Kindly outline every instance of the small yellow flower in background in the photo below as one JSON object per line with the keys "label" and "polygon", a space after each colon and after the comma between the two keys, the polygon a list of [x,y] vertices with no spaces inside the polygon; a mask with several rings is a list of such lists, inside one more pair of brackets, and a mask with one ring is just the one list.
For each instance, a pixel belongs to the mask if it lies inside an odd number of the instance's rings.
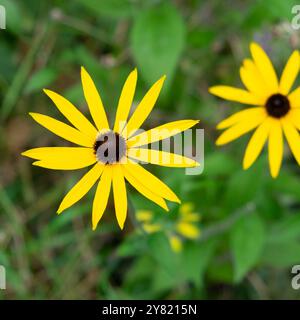
{"label": "small yellow flower in background", "polygon": [[[171,167],[192,167],[200,165],[193,160],[183,156],[161,151],[141,148],[141,146],[165,139],[190,128],[199,122],[194,120],[184,120],[172,122],[139,134],[137,132],[152,110],[157,100],[165,80],[165,76],[158,80],[149,90],[139,104],[128,121],[128,117],[132,105],[137,81],[137,70],[132,71],[124,84],[119,100],[114,127],[110,129],[106,113],[100,96],[92,79],[82,66],[81,76],[83,91],[94,125],[89,121],[73,104],[60,95],[50,90],[43,90],[54,103],[58,109],[73,126],[64,123],[48,116],[36,113],[30,113],[34,120],[55,134],[79,146],[80,147],[47,147],[37,148],[26,151],[22,155],[35,159],[34,165],[50,169],[61,170],[74,170],[94,165],[66,195],[62,201],[57,212],[59,214],[80,200],[93,186],[99,180],[93,203],[92,218],[92,226],[94,231],[106,208],[111,188],[113,189],[116,218],[121,229],[123,229],[127,214],[127,196],[125,179],[138,191],[143,195],[168,211],[166,200],[180,203],[179,199],[171,189],[137,162],[141,161]],[[172,160],[166,163],[166,157]]]}
{"label": "small yellow flower in background", "polygon": [[201,217],[199,213],[194,212],[194,205],[191,203],[183,203],[178,210],[178,216],[176,220],[172,220],[172,216],[165,217],[156,222],[153,211],[147,210],[138,210],[136,213],[136,219],[140,222],[143,229],[146,233],[150,234],[162,231],[165,232],[171,247],[174,252],[178,253],[182,251],[183,245],[183,241],[186,239],[194,240],[200,237],[200,230],[198,224]]}
{"label": "small yellow flower in background", "polygon": [[300,87],[291,92],[292,87],[298,74],[300,66],[300,56],[298,51],[294,51],[288,60],[280,79],[278,79],[272,63],[262,48],[256,43],[251,43],[250,48],[252,59],[245,59],[240,69],[240,77],[247,90],[226,86],[214,86],[209,89],[210,93],[227,100],[235,101],[241,103],[258,106],[243,110],[220,122],[217,129],[226,129],[216,141],[216,145],[222,145],[232,141],[252,130],[256,129],[249,142],[244,156],[243,165],[243,169],[248,169],[255,161],[261,152],[268,139],[268,148],[270,172],[273,178],[277,177],[279,173],[283,156],[283,132],[291,150],[300,166],[300,139],[298,131],[300,128]]}

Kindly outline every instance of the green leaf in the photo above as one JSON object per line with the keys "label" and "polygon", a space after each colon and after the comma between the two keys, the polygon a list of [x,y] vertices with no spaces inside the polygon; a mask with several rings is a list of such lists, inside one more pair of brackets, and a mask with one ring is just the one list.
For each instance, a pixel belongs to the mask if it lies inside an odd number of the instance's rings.
{"label": "green leaf", "polygon": [[234,276],[233,267],[230,261],[226,259],[213,259],[213,260],[209,265],[207,269],[207,276],[209,280],[210,281],[214,283],[219,283],[220,282],[228,284],[232,284]]}
{"label": "green leaf", "polygon": [[273,224],[268,234],[268,241],[274,243],[284,242],[297,239],[300,239],[300,215],[298,212],[297,214],[291,215],[283,218],[279,221]]}
{"label": "green leaf", "polygon": [[143,76],[149,85],[151,85],[163,75],[167,74],[167,84],[170,83],[174,75],[179,59],[184,47],[185,37],[185,26],[182,18],[174,6],[168,3],[164,3],[142,12],[138,15],[134,23],[131,35],[131,44],[133,55],[140,70]]}
{"label": "green leaf", "polygon": [[231,174],[237,169],[237,165],[235,164],[234,159],[230,157],[224,153],[216,152],[215,152],[208,154],[205,158],[205,165],[204,174],[208,177],[212,176],[221,175]]}
{"label": "green leaf", "polygon": [[207,28],[203,28],[203,26],[196,28],[189,33],[187,38],[188,44],[194,47],[192,48],[202,48],[204,49],[209,47],[212,43],[216,36],[216,32],[214,30]]}
{"label": "green leaf", "polygon": [[145,249],[146,245],[145,244],[145,239],[141,237],[141,236],[134,233],[126,237],[122,243],[120,245],[117,250],[118,255],[122,257],[137,256],[142,253]]}
{"label": "green leaf", "polygon": [[118,18],[122,18],[130,16],[134,13],[136,0],[100,0],[102,1],[96,0],[77,0],[77,1],[91,11],[91,13],[95,14],[95,15],[99,14],[110,17]]}
{"label": "green leaf", "polygon": [[52,68],[48,68],[40,70],[39,70],[31,76],[25,88],[25,93],[29,93],[36,92],[48,86],[55,80],[57,75],[56,71]]}
{"label": "green leaf", "polygon": [[176,275],[179,269],[178,267],[179,265],[180,260],[179,259],[179,255],[173,252],[171,248],[168,240],[164,234],[160,233],[157,233],[150,236],[149,241],[150,250],[154,259],[156,260],[157,264],[164,268],[166,272],[167,272],[171,275]]}
{"label": "green leaf", "polygon": [[251,215],[242,217],[235,224],[230,233],[230,245],[233,256],[234,262],[234,282],[240,282],[250,269],[256,265],[262,253],[265,242],[265,232],[263,223],[260,217],[256,213]]}
{"label": "green leaf", "polygon": [[287,241],[280,243],[267,243],[262,255],[261,264],[272,267],[283,268],[290,267],[295,264],[299,264],[300,258],[300,245],[299,241],[291,240],[293,241]]}
{"label": "green leaf", "polygon": [[262,24],[269,23],[276,21],[282,21],[286,20],[291,21],[292,17],[292,13],[291,11],[293,6],[298,4],[296,0],[284,0],[286,1],[278,0],[256,0],[253,4],[249,9],[247,14],[243,22],[243,25],[248,28],[252,27],[257,28]]}
{"label": "green leaf", "polygon": [[184,275],[187,280],[191,281],[200,286],[202,285],[203,279],[204,274],[209,263],[215,251],[218,242],[216,240],[212,240],[198,243],[196,242],[186,242],[182,256],[182,268]]}
{"label": "green leaf", "polygon": [[253,200],[259,192],[261,192],[263,184],[263,176],[260,163],[259,165],[246,171],[238,171],[233,175],[229,181],[225,195],[225,200],[227,210],[232,210],[240,207]]}

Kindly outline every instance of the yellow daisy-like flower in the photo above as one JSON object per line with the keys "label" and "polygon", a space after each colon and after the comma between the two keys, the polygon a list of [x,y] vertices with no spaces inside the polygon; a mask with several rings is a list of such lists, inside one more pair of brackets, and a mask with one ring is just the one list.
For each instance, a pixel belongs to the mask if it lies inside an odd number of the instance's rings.
{"label": "yellow daisy-like flower", "polygon": [[140,147],[167,138],[190,128],[200,121],[186,120],[172,122],[137,135],[137,131],[144,122],[152,110],[157,100],[165,79],[165,76],[158,80],[150,89],[141,101],[128,121],[129,113],[132,105],[137,81],[137,70],[132,71],[124,84],[119,100],[114,127],[110,129],[106,113],[100,96],[92,79],[86,70],[81,68],[81,77],[84,95],[95,126],[70,102],[60,95],[50,90],[44,90],[59,110],[69,121],[73,126],[64,123],[48,116],[36,113],[30,113],[34,120],[55,134],[79,146],[80,147],[47,147],[37,148],[26,151],[22,155],[35,159],[34,165],[50,169],[63,170],[74,170],[94,165],[75,185],[66,195],[62,201],[57,212],[59,214],[80,200],[93,186],[99,180],[93,203],[92,218],[92,226],[94,231],[106,208],[111,188],[113,189],[116,218],[121,229],[123,229],[127,214],[127,196],[125,183],[126,179],[137,191],[163,208],[168,211],[166,200],[180,203],[179,199],[171,189],[156,177],[140,165],[138,161],[173,167],[193,167],[200,164],[184,156],[161,151],[148,149]]}
{"label": "yellow daisy-like flower", "polygon": [[176,221],[166,221],[166,219],[159,221],[154,221],[154,213],[149,210],[138,210],[136,214],[137,219],[140,223],[145,233],[151,234],[162,231],[164,231],[168,239],[170,246],[174,252],[178,253],[182,251],[183,245],[183,240],[188,239],[193,240],[198,239],[201,233],[198,224],[201,218],[200,214],[194,211],[194,204],[187,202],[189,203],[184,203],[179,207],[178,214]]}
{"label": "yellow daisy-like flower", "polygon": [[283,132],[291,149],[299,165],[300,163],[300,138],[297,130],[300,130],[300,87],[291,92],[292,87],[298,74],[300,66],[300,56],[298,51],[294,51],[290,57],[279,81],[272,63],[267,55],[261,47],[256,43],[251,43],[250,48],[252,59],[245,59],[240,69],[240,77],[247,90],[226,86],[214,86],[209,89],[210,93],[225,99],[242,103],[256,106],[239,112],[224,120],[218,124],[217,129],[228,129],[220,135],[216,142],[217,145],[222,145],[232,141],[253,129],[256,129],[249,142],[246,150],[243,162],[243,168],[247,169],[255,162],[268,139],[268,146],[270,173],[273,178],[277,177],[281,166],[283,155]]}

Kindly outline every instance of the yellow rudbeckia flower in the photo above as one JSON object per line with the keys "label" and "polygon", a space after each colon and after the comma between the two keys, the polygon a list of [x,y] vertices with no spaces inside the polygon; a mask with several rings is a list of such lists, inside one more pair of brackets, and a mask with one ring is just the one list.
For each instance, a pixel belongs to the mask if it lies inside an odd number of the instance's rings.
{"label": "yellow rudbeckia flower", "polygon": [[37,148],[26,151],[22,155],[35,159],[34,165],[50,169],[63,170],[74,170],[94,165],[74,186],[66,195],[62,201],[57,212],[60,213],[80,200],[93,186],[99,180],[93,203],[92,218],[92,226],[94,231],[106,208],[111,188],[113,189],[116,218],[121,229],[123,229],[127,214],[127,196],[125,183],[126,179],[137,191],[163,208],[169,210],[165,201],[181,202],[173,191],[155,176],[141,166],[138,161],[173,167],[189,167],[198,166],[197,162],[183,156],[160,151],[143,148],[140,146],[168,138],[193,126],[200,121],[191,120],[175,121],[137,135],[137,131],[144,122],[152,110],[157,100],[165,79],[165,76],[158,80],[150,89],[141,101],[128,121],[130,109],[132,105],[137,81],[137,70],[132,71],[124,84],[119,100],[114,127],[110,129],[106,113],[100,96],[92,79],[86,70],[81,68],[81,77],[84,95],[95,126],[70,102],[60,95],[50,90],[44,90],[59,110],[69,121],[73,126],[64,123],[48,116],[36,113],[30,113],[34,120],[55,134],[79,146],[75,147],[47,147]]}
{"label": "yellow rudbeckia flower", "polygon": [[271,61],[262,48],[256,43],[251,43],[250,48],[252,59],[245,59],[240,69],[240,77],[247,90],[226,86],[214,86],[209,89],[210,93],[225,99],[242,103],[257,106],[239,112],[224,120],[218,124],[217,129],[228,129],[220,135],[216,142],[217,145],[222,145],[232,141],[253,129],[256,129],[249,142],[244,156],[243,165],[243,169],[247,169],[255,162],[268,139],[268,149],[270,173],[273,178],[277,177],[281,166],[283,155],[283,132],[291,149],[299,165],[300,163],[300,140],[298,132],[300,128],[300,87],[291,92],[292,87],[298,74],[300,66],[300,56],[298,51],[294,51],[290,57],[279,81]]}
{"label": "yellow rudbeckia flower", "polygon": [[163,231],[168,239],[170,246],[174,252],[178,253],[182,251],[183,245],[185,239],[194,240],[200,237],[201,233],[198,224],[201,218],[200,214],[194,211],[194,204],[189,202],[180,205],[178,212],[179,213],[176,220],[174,221],[172,216],[168,216],[169,220],[163,219],[159,221],[155,221],[154,212],[147,210],[138,210],[136,213],[136,219],[140,222],[144,232],[151,234]]}

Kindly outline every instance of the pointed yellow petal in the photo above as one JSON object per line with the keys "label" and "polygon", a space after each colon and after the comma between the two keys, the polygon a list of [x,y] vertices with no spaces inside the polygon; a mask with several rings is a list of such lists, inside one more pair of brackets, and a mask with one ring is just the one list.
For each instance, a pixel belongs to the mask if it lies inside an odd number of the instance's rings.
{"label": "pointed yellow petal", "polygon": [[109,126],[107,118],[101,98],[93,80],[83,66],[81,69],[81,74],[82,84],[84,95],[90,111],[91,115],[98,130],[107,129],[109,129]]}
{"label": "pointed yellow petal", "polygon": [[127,121],[128,116],[132,105],[136,87],[137,79],[137,69],[135,69],[135,70],[131,72],[126,81],[123,87],[119,100],[114,127],[114,131],[120,133],[122,132]]}
{"label": "pointed yellow petal", "polygon": [[294,90],[291,94],[289,94],[288,98],[290,102],[291,108],[300,108],[300,87],[298,87],[298,88]]}
{"label": "pointed yellow petal", "polygon": [[66,209],[70,207],[77,202],[92,188],[95,183],[99,178],[104,168],[104,165],[100,165],[98,162],[94,167],[85,174],[73,187],[66,195],[63,199],[57,211],[58,215],[59,214]]}
{"label": "pointed yellow petal", "polygon": [[164,76],[158,80],[150,89],[146,94],[132,115],[124,129],[125,132],[127,137],[129,137],[133,135],[140,127],[144,122],[152,110],[157,100],[161,90],[166,77],[167,76]]}
{"label": "pointed yellow petal", "polygon": [[121,230],[123,229],[127,214],[127,196],[125,182],[124,175],[122,170],[121,165],[117,164],[112,167],[113,169],[113,187],[114,201],[116,217]]}
{"label": "pointed yellow petal", "polygon": [[100,181],[98,184],[95,196],[93,203],[92,222],[93,230],[95,230],[99,222],[102,217],[105,210],[106,209],[109,196],[111,187],[112,175],[112,168],[109,166],[105,166],[104,170],[100,179]]}
{"label": "pointed yellow petal", "polygon": [[295,81],[299,71],[300,65],[300,57],[299,53],[296,49],[291,55],[285,67],[282,75],[280,80],[279,89],[280,93],[287,95],[290,91]]}
{"label": "pointed yellow petal", "polygon": [[251,53],[254,61],[259,71],[265,82],[269,88],[275,94],[278,90],[278,79],[272,63],[271,61],[263,49],[256,43],[251,43],[250,48]]}
{"label": "pointed yellow petal", "polygon": [[255,95],[259,96],[265,100],[273,93],[268,87],[265,82],[258,69],[254,62],[250,59],[245,59],[243,62],[243,66],[240,74],[243,82],[247,89]]}
{"label": "pointed yellow petal", "polygon": [[192,127],[198,123],[199,123],[199,120],[179,120],[181,121],[176,121],[165,124],[144,132],[133,137],[127,140],[127,147],[136,147],[147,144],[156,142],[173,136]]}
{"label": "pointed yellow petal", "polygon": [[269,142],[268,146],[269,152],[269,160],[270,172],[272,177],[275,178],[278,176],[282,161],[283,153],[283,138],[281,124],[280,120],[278,120],[272,119],[272,122],[269,135]]}
{"label": "pointed yellow petal", "polygon": [[97,130],[96,129],[90,122],[73,104],[62,96],[52,91],[44,89],[45,94],[49,97],[64,116],[80,131],[90,136],[94,139],[95,138],[97,134]]}
{"label": "pointed yellow petal", "polygon": [[250,131],[255,128],[263,122],[266,117],[266,114],[262,114],[258,116],[250,119],[249,120],[245,120],[238,123],[228,129],[220,135],[216,142],[217,145],[222,145],[232,141],[236,139]]}
{"label": "pointed yellow petal", "polygon": [[129,149],[127,153],[128,157],[147,163],[155,164],[157,165],[171,167],[180,167],[182,168],[199,166],[200,164],[194,160],[180,155],[162,151],[158,150],[147,149],[139,148],[133,148]]}
{"label": "pointed yellow petal", "polygon": [[182,235],[187,238],[191,239],[195,239],[199,237],[200,233],[200,232],[199,228],[191,223],[183,222],[179,222],[176,227],[178,233]]}
{"label": "pointed yellow petal", "polygon": [[298,164],[300,165],[300,139],[299,134],[295,127],[294,126],[288,119],[284,118],[283,117],[282,122],[283,128],[285,136],[288,142],[290,148]]}
{"label": "pointed yellow petal", "polygon": [[183,216],[187,215],[188,214],[192,213],[195,207],[193,203],[189,202],[185,202],[187,203],[183,203],[179,208],[179,213]]}
{"label": "pointed yellow petal", "polygon": [[150,222],[152,220],[153,216],[153,212],[149,210],[137,210],[136,213],[136,217],[138,221],[143,222]]}
{"label": "pointed yellow petal", "polygon": [[180,237],[173,235],[171,235],[168,237],[170,245],[173,251],[177,253],[181,252],[182,250],[183,245],[182,244],[182,239],[181,241]]}
{"label": "pointed yellow petal", "polygon": [[154,193],[170,201],[180,203],[180,201],[174,192],[165,184],[155,176],[140,165],[136,163],[130,163],[130,159],[129,162],[125,164],[124,165],[124,169],[132,176],[145,185]]}
{"label": "pointed yellow petal", "polygon": [[243,162],[243,167],[245,170],[249,168],[255,161],[261,152],[265,144],[268,137],[271,124],[272,120],[271,122],[269,118],[267,118],[255,131],[250,140],[247,146]]}
{"label": "pointed yellow petal", "polygon": [[96,162],[96,158],[91,148],[71,147],[43,147],[39,148],[34,148],[22,153],[23,156],[25,156],[42,161],[34,162],[34,166],[35,165],[51,169],[62,170],[73,170],[83,168],[91,165]]}
{"label": "pointed yellow petal", "polygon": [[145,223],[142,225],[142,229],[143,228],[145,232],[150,234],[155,233],[161,230],[162,230],[162,226],[158,224],[153,224]]}
{"label": "pointed yellow petal", "polygon": [[165,201],[163,198],[156,194],[151,190],[150,189],[145,182],[146,181],[143,182],[139,181],[137,177],[129,173],[125,165],[122,169],[125,177],[128,182],[140,193],[145,197],[152,201],[164,209],[164,210],[169,211],[169,210]]}
{"label": "pointed yellow petal", "polygon": [[262,98],[256,96],[249,92],[245,90],[228,86],[218,85],[220,86],[214,86],[210,88],[209,87],[209,92],[212,94],[224,99],[252,105],[263,105],[264,101]]}
{"label": "pointed yellow petal", "polygon": [[291,109],[289,113],[287,114],[285,118],[289,118],[288,119],[299,131],[300,129],[300,108],[293,108],[295,109]]}
{"label": "pointed yellow petal", "polygon": [[217,129],[225,129],[239,122],[241,122],[245,121],[249,119],[253,119],[262,115],[266,114],[265,108],[261,107],[257,107],[253,108],[249,108],[238,112],[220,122],[217,126]]}
{"label": "pointed yellow petal", "polygon": [[43,126],[50,131],[66,140],[67,140],[76,144],[79,145],[87,147],[92,147],[94,143],[94,139],[88,136],[74,128],[62,122],[48,116],[37,113],[29,113],[32,118],[38,123]]}

